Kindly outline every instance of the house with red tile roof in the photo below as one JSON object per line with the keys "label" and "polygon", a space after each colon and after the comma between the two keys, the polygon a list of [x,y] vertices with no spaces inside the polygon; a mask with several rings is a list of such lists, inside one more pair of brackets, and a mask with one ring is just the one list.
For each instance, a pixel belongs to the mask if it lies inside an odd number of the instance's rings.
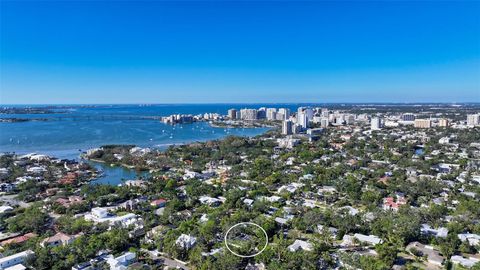
{"label": "house with red tile roof", "polygon": [[32,233],[28,233],[23,235],[7,239],[0,242],[0,246],[4,246],[12,244],[21,244],[37,236],[36,234]]}
{"label": "house with red tile roof", "polygon": [[59,203],[60,204],[66,208],[68,208],[75,204],[79,204],[83,202],[83,198],[79,196],[70,196],[67,198],[58,198],[55,202]]}
{"label": "house with red tile roof", "polygon": [[154,207],[160,208],[161,207],[165,207],[167,200],[162,198],[156,200],[154,200],[150,202],[150,205]]}
{"label": "house with red tile roof", "polygon": [[399,207],[407,204],[407,200],[402,196],[397,196],[396,199],[392,197],[388,197],[383,199],[383,209],[385,210],[389,210],[398,211]]}

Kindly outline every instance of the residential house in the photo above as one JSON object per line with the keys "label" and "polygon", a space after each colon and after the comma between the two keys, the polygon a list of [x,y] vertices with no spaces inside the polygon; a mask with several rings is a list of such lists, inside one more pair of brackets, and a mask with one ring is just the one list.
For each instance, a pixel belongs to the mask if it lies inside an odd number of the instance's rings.
{"label": "residential house", "polygon": [[106,261],[109,265],[111,270],[126,270],[128,267],[130,265],[136,261],[136,254],[132,252],[127,252],[117,257],[115,257],[112,255],[107,256]]}
{"label": "residential house", "polygon": [[187,250],[193,247],[197,241],[195,237],[189,235],[183,234],[181,234],[177,239],[175,243],[182,248]]}
{"label": "residential house", "polygon": [[53,247],[61,245],[64,246],[69,244],[73,242],[76,238],[76,236],[73,236],[65,234],[61,232],[58,232],[58,233],[50,237],[45,238],[40,244],[43,247]]}
{"label": "residential house", "polygon": [[436,229],[432,228],[427,224],[422,224],[421,227],[420,232],[421,230],[421,234],[426,235],[430,235],[436,237],[444,238],[447,237],[448,233],[448,229],[443,227],[438,228]]}
{"label": "residential house", "polygon": [[374,235],[367,235],[356,233],[355,235],[354,233],[354,238],[358,239],[360,242],[367,243],[372,245],[376,245],[381,243],[384,241],[378,237]]}
{"label": "residential house", "polygon": [[72,206],[76,204],[80,204],[83,202],[83,198],[79,196],[70,196],[67,198],[59,198],[55,201],[64,207],[66,208],[70,208]]}
{"label": "residential house", "polygon": [[402,196],[398,196],[397,195],[396,200],[392,197],[388,197],[383,199],[383,209],[385,210],[389,210],[398,211],[398,210],[402,205],[406,205],[407,203],[406,199]]}
{"label": "residential house", "polygon": [[219,206],[222,202],[222,200],[215,198],[207,196],[201,196],[199,199],[200,203],[209,205],[210,206]]}
{"label": "residential house", "polygon": [[458,234],[458,238],[463,242],[468,241],[469,244],[473,246],[476,246],[480,244],[480,236],[479,234],[465,233],[461,233],[463,234]]}
{"label": "residential house", "polygon": [[291,252],[295,252],[299,250],[307,251],[311,251],[313,250],[313,246],[312,244],[302,240],[298,240],[298,239],[294,241],[295,242],[286,248]]}
{"label": "residential house", "polygon": [[16,265],[23,264],[28,257],[34,255],[34,252],[31,250],[27,250],[22,252],[11,255],[6,257],[0,258],[0,269],[4,269],[9,268]]}
{"label": "residential house", "polygon": [[455,255],[451,257],[450,260],[453,264],[458,264],[463,266],[469,268],[473,267],[474,265],[480,262],[480,259],[479,259],[472,257],[467,258],[457,255]]}
{"label": "residential house", "polygon": [[407,245],[406,250],[415,255],[418,251],[420,256],[426,256],[428,262],[434,265],[441,266],[444,260],[444,257],[438,252],[440,251],[435,250],[432,246],[424,245],[418,242],[412,242]]}
{"label": "residential house", "polygon": [[4,205],[0,206],[0,215],[13,211],[13,207],[7,205]]}
{"label": "residential house", "polygon": [[167,206],[166,205],[167,200],[162,198],[159,199],[157,199],[150,202],[150,205],[153,207],[159,208]]}
{"label": "residential house", "polygon": [[0,242],[0,246],[4,246],[12,244],[21,244],[37,236],[36,234],[32,233],[28,233],[23,235],[7,239]]}

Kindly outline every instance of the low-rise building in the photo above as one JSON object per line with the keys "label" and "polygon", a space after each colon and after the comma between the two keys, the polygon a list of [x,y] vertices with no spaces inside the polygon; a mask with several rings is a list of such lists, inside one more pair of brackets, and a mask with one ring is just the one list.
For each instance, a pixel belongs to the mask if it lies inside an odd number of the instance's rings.
{"label": "low-rise building", "polygon": [[378,237],[374,235],[367,235],[356,233],[355,235],[354,233],[354,238],[358,239],[360,242],[367,243],[373,245],[381,244],[384,241]]}
{"label": "low-rise building", "polygon": [[290,252],[295,252],[299,250],[307,251],[311,251],[313,250],[313,246],[312,244],[302,240],[298,240],[298,239],[294,241],[294,243],[287,247]]}
{"label": "low-rise building", "polygon": [[6,257],[0,258],[0,269],[6,269],[16,265],[23,264],[28,257],[30,256],[34,256],[35,253],[31,250],[27,250],[22,252],[11,255]]}
{"label": "low-rise building", "polygon": [[467,258],[457,255],[455,255],[451,257],[450,260],[453,264],[458,264],[463,266],[469,268],[473,267],[474,265],[480,262],[480,259],[479,259],[472,257]]}
{"label": "low-rise building", "polygon": [[184,234],[181,234],[177,239],[175,242],[177,246],[179,246],[184,249],[188,249],[187,250],[191,248],[195,245],[197,240],[196,237]]}
{"label": "low-rise building", "polygon": [[430,235],[436,237],[444,238],[447,237],[448,233],[448,229],[443,227],[442,227],[435,229],[430,226],[431,225],[426,224],[422,224],[421,227],[420,232],[421,230],[421,234],[426,235]]}
{"label": "low-rise building", "polygon": [[435,265],[440,266],[441,266],[444,260],[444,257],[436,250],[431,246],[424,245],[418,242],[413,242],[409,244],[408,244],[406,248],[406,250],[415,255],[426,256],[428,262]]}
{"label": "low-rise building", "polygon": [[127,252],[117,257],[112,256],[114,255],[109,255],[106,259],[107,264],[109,265],[111,270],[126,270],[129,265],[136,261],[136,254],[132,252]]}
{"label": "low-rise building", "polygon": [[166,205],[167,200],[165,199],[159,198],[161,199],[154,200],[150,202],[150,205],[157,208],[165,207]]}
{"label": "low-rise building", "polygon": [[432,126],[431,120],[427,119],[415,119],[414,122],[414,127],[417,128],[431,128]]}
{"label": "low-rise building", "polygon": [[73,236],[65,234],[61,232],[58,232],[58,233],[50,237],[45,238],[40,244],[43,247],[53,247],[61,245],[65,246],[73,242],[76,238],[76,236]]}
{"label": "low-rise building", "polygon": [[476,246],[480,244],[480,236],[479,234],[465,233],[461,233],[463,234],[458,234],[458,238],[463,242],[468,241],[469,244],[473,246]]}

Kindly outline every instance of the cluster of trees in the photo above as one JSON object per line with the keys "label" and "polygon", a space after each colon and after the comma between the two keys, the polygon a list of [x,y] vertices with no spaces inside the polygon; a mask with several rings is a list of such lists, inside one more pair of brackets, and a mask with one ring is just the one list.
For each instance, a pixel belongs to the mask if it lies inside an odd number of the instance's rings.
{"label": "cluster of trees", "polygon": [[42,211],[38,206],[34,205],[34,206],[27,208],[22,212],[17,212],[16,215],[10,218],[6,221],[8,230],[11,232],[20,232],[25,233],[34,232],[38,234],[44,233],[47,226],[49,218],[47,214]]}

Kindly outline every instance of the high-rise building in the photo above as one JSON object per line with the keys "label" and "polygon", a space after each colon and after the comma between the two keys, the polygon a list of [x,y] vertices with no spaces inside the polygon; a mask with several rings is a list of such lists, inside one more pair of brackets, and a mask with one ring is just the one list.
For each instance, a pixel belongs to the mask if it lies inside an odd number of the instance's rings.
{"label": "high-rise building", "polygon": [[404,121],[414,121],[415,119],[415,115],[411,113],[406,113],[401,115],[401,120]]}
{"label": "high-rise building", "polygon": [[301,126],[304,129],[308,128],[308,118],[306,113],[304,112],[302,112],[297,114],[297,124]]}
{"label": "high-rise building", "polygon": [[314,112],[312,108],[307,108],[305,109],[305,113],[307,116],[307,121],[311,121],[309,120],[313,119]]}
{"label": "high-rise building", "polygon": [[237,117],[237,110],[235,109],[229,109],[228,112],[228,117],[231,119],[236,119]]}
{"label": "high-rise building", "polygon": [[467,116],[467,125],[471,127],[479,126],[480,124],[480,114],[470,114],[468,115]]}
{"label": "high-rise building", "polygon": [[343,125],[343,124],[345,121],[345,115],[343,114],[335,114],[335,124],[338,125]]}
{"label": "high-rise building", "polygon": [[290,109],[286,108],[279,108],[277,112],[277,114],[281,114],[285,117],[282,119],[280,120],[287,120],[290,116]]}
{"label": "high-rise building", "polygon": [[345,120],[347,125],[352,125],[354,123],[355,117],[353,114],[349,114],[345,116]]}
{"label": "high-rise building", "polygon": [[300,125],[296,124],[293,124],[292,122],[292,132],[293,134],[297,134],[301,132],[302,131],[302,127]]}
{"label": "high-rise building", "polygon": [[257,110],[255,109],[241,109],[240,111],[241,119],[246,120],[256,120],[258,119],[257,114]]}
{"label": "high-rise building", "polygon": [[439,127],[448,127],[449,123],[448,119],[443,118],[439,120]]}
{"label": "high-rise building", "polygon": [[326,108],[322,108],[321,111],[321,116],[324,117],[328,118],[329,114],[329,110]]}
{"label": "high-rise building", "polygon": [[277,112],[276,108],[267,108],[266,111],[266,116],[267,120],[276,120],[276,116]]}
{"label": "high-rise building", "polygon": [[371,120],[371,130],[380,130],[381,128],[381,119],[378,117],[373,117]]}
{"label": "high-rise building", "polygon": [[414,123],[414,127],[417,128],[431,128],[432,125],[431,120],[427,119],[415,119]]}
{"label": "high-rise building", "polygon": [[266,114],[266,108],[263,107],[261,108],[257,111],[257,119],[265,119],[267,117]]}
{"label": "high-rise building", "polygon": [[284,120],[282,123],[282,134],[284,135],[288,135],[292,134],[292,122],[288,120]]}
{"label": "high-rise building", "polygon": [[310,120],[314,118],[313,117],[314,112],[312,108],[308,107],[298,107],[297,111],[297,115],[301,114],[302,113],[306,114],[308,119]]}
{"label": "high-rise building", "polygon": [[275,116],[276,121],[277,120],[282,120],[280,121],[286,120],[286,119],[283,113],[277,112]]}
{"label": "high-rise building", "polygon": [[329,125],[329,121],[327,117],[323,117],[320,122],[321,123],[321,127],[324,128],[328,127]]}
{"label": "high-rise building", "polygon": [[312,120],[313,123],[320,123],[322,118],[322,117],[318,115],[314,115],[313,119]]}

